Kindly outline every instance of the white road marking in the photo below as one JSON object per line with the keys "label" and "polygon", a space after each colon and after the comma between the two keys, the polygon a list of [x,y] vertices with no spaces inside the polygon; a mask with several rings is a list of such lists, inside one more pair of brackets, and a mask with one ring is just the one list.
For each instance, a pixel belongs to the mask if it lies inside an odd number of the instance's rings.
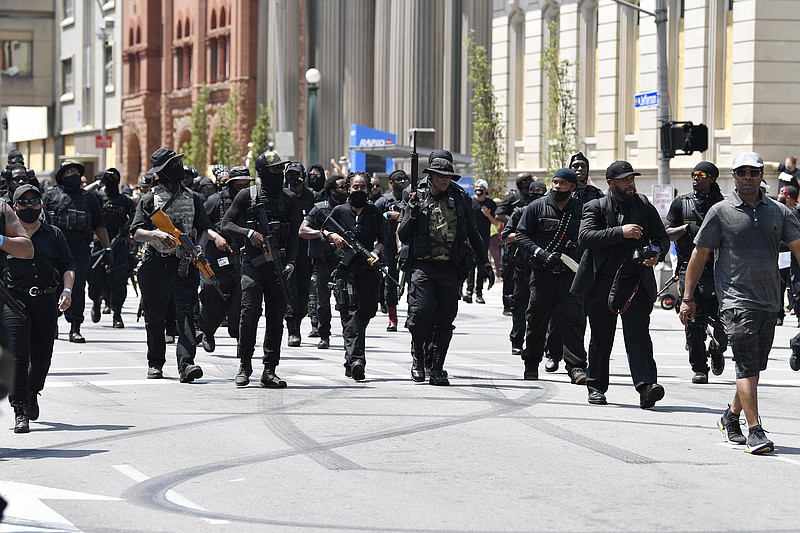
{"label": "white road marking", "polygon": [[[179,506],[201,511],[208,512],[208,510],[196,504],[187,498],[183,497],[173,490],[168,490],[165,495],[167,500]],[[150,477],[127,464],[113,465],[113,468],[138,483],[148,480]],[[203,518],[202,520],[210,524],[226,524],[230,522],[224,520]]]}
{"label": "white road marking", "polygon": [[5,512],[4,524],[0,524],[0,532],[11,532],[62,531],[79,532],[82,531],[64,517],[44,504],[41,500],[83,500],[106,501],[123,501],[119,498],[60,489],[10,481],[0,481],[0,492],[8,502],[8,506]]}

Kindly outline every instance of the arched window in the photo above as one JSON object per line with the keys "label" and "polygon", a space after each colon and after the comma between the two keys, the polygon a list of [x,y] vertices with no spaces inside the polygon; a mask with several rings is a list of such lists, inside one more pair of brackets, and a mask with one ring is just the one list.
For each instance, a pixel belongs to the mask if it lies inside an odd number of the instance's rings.
{"label": "arched window", "polygon": [[177,29],[177,39],[181,39],[183,37],[182,30],[182,23],[179,19]]}
{"label": "arched window", "polygon": [[226,12],[224,7],[222,7],[220,11],[220,20],[219,18],[220,23],[220,27],[224,27],[226,24]]}
{"label": "arched window", "polygon": [[184,28],[184,33],[186,37],[190,36],[191,33],[190,28],[190,22],[188,16],[185,21]]}
{"label": "arched window", "polygon": [[137,26],[136,35],[136,44],[142,43],[141,42],[141,28]]}
{"label": "arched window", "polygon": [[212,9],[212,11],[210,21],[210,27],[212,30],[217,28],[217,22],[216,11]]}
{"label": "arched window", "polygon": [[129,32],[129,46],[133,46],[134,42],[134,35],[133,28],[131,28]]}

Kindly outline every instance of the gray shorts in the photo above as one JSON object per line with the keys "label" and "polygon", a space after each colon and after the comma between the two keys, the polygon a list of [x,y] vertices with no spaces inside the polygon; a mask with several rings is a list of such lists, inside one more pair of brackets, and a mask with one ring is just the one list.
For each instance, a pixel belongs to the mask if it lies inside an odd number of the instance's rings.
{"label": "gray shorts", "polygon": [[777,313],[768,311],[741,309],[727,309],[721,314],[730,347],[732,351],[736,369],[736,378],[740,379],[755,376],[767,368],[768,356],[772,346],[777,318]]}

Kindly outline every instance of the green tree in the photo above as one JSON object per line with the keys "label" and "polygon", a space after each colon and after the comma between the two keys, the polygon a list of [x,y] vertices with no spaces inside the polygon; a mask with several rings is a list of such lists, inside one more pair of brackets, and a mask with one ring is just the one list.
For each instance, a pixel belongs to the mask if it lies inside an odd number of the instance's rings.
{"label": "green tree", "polygon": [[541,66],[547,79],[547,129],[545,135],[545,146],[548,168],[551,173],[560,168],[568,166],[570,157],[581,148],[577,129],[576,96],[576,79],[571,73],[576,68],[576,63],[559,57],[559,46],[557,26],[554,21],[548,24],[550,34],[549,42],[542,55]]}
{"label": "green tree", "polygon": [[215,159],[212,163],[220,163],[230,167],[241,164],[241,151],[237,149],[236,140],[233,134],[236,118],[236,112],[239,98],[235,89],[231,88],[227,101],[223,107],[219,110],[219,123],[214,133]]}
{"label": "green tree", "polygon": [[487,179],[490,196],[502,196],[505,192],[505,184],[506,172],[504,160],[504,135],[501,124],[501,117],[496,108],[496,99],[491,79],[491,67],[485,47],[477,43],[473,31],[467,41],[468,60],[470,68],[468,78],[472,86],[473,94],[471,99],[472,109],[472,124],[473,132],[471,149],[475,174],[476,178]]}
{"label": "green tree", "polygon": [[272,105],[268,106],[260,102],[258,117],[251,133],[251,139],[252,145],[251,150],[253,155],[250,162],[251,174],[255,177],[255,161],[257,157],[268,149],[268,144],[272,136],[271,113]]}
{"label": "green tree", "polygon": [[183,160],[185,164],[197,168],[201,174],[205,172],[207,165],[208,129],[207,107],[210,93],[209,89],[205,84],[201,87],[199,97],[193,104],[191,110],[191,138],[188,143],[181,146],[180,151],[185,154]]}

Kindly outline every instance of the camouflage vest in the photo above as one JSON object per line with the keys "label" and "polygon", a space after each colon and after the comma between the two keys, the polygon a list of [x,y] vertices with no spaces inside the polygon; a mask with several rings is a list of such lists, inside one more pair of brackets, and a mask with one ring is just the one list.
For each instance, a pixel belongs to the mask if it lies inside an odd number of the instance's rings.
{"label": "camouflage vest", "polygon": [[[185,188],[181,187],[178,192],[178,196],[172,204],[165,212],[171,219],[176,227],[184,233],[191,236],[193,231],[194,211],[194,201],[193,194]],[[157,185],[152,188],[154,205],[154,210],[163,207],[173,195],[161,185]],[[177,249],[170,249],[160,244],[156,239],[149,243],[154,249],[163,254],[175,254]]]}
{"label": "camouflage vest", "polygon": [[422,259],[437,261],[448,261],[452,256],[453,249],[457,236],[457,215],[455,210],[448,207],[448,198],[446,195],[438,200],[433,201],[428,209],[428,229],[430,246],[430,250]]}

